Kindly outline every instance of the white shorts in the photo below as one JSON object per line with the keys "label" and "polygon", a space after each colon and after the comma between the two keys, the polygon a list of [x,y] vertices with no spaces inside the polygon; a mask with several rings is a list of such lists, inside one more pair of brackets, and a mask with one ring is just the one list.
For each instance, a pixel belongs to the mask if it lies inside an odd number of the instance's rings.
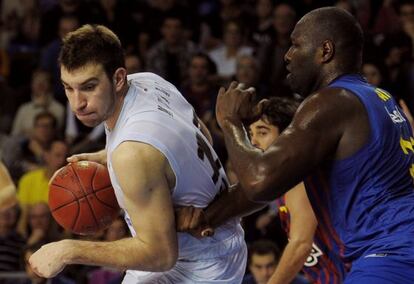
{"label": "white shorts", "polygon": [[223,242],[216,247],[212,246],[207,253],[198,255],[199,257],[192,259],[179,259],[173,269],[166,272],[149,272],[130,270],[127,271],[122,284],[134,284],[139,283],[154,284],[152,283],[160,284],[175,283],[179,284],[202,283],[215,283],[237,284],[241,283],[245,273],[247,257],[247,249],[243,236],[236,234],[232,238],[225,241],[226,245],[229,249],[229,253],[224,255],[222,250],[219,257],[205,257],[216,250],[223,249]]}

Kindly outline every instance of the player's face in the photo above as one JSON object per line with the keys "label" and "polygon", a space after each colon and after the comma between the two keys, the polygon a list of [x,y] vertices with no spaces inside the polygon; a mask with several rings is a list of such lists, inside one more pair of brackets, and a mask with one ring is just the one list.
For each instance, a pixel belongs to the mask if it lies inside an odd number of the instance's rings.
{"label": "player's face", "polygon": [[279,135],[279,131],[278,127],[268,123],[265,119],[261,119],[249,125],[249,130],[250,138],[252,145],[264,151],[270,146]]}
{"label": "player's face", "polygon": [[112,80],[109,79],[104,70],[102,65],[90,63],[83,67],[70,71],[64,68],[64,66],[61,67],[61,79],[64,86],[66,95],[68,99],[71,109],[79,120],[85,125],[90,127],[94,127],[109,118],[114,111],[115,103],[115,86]]}
{"label": "player's face", "polygon": [[305,29],[305,25],[299,22],[292,33],[291,38],[291,46],[285,55],[286,67],[288,71],[287,80],[289,85],[293,91],[303,96],[307,96],[315,89],[317,74],[317,66],[315,62],[316,49],[308,33]]}
{"label": "player's face", "polygon": [[257,284],[266,284],[274,272],[277,264],[274,256],[272,253],[268,253],[270,254],[260,255],[256,254],[252,255],[251,262],[249,268]]}

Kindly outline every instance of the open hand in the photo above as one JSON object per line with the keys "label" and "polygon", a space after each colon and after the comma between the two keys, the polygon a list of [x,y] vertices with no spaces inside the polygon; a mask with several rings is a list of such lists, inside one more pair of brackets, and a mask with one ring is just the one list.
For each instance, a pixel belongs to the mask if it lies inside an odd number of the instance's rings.
{"label": "open hand", "polygon": [[220,88],[219,93],[217,98],[216,109],[216,115],[218,124],[222,127],[226,120],[232,121],[249,122],[256,120],[254,99],[255,95],[255,89],[251,87],[252,88],[245,89],[244,85],[236,82],[232,82],[226,91],[225,87]]}

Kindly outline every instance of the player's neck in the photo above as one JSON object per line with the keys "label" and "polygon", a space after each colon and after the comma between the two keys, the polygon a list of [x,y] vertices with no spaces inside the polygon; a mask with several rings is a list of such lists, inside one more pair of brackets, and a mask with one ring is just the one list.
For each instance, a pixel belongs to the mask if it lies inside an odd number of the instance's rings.
{"label": "player's neck", "polygon": [[124,101],[125,98],[129,89],[129,83],[127,82],[117,95],[115,100],[115,104],[114,111],[110,116],[105,122],[108,129],[108,130],[112,130],[115,126],[122,109]]}

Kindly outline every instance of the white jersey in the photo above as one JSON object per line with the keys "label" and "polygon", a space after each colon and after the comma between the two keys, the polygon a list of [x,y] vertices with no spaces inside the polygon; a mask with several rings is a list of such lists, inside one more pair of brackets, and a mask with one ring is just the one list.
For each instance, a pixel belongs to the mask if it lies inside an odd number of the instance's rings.
{"label": "white jersey", "polygon": [[[108,167],[112,183],[120,206],[124,208],[123,192],[112,169],[111,162],[111,154],[119,144],[125,141],[136,141],[149,144],[158,149],[167,158],[176,178],[176,184],[171,193],[174,206],[186,206],[190,205],[203,208],[207,206],[221,190],[227,189],[228,183],[224,170],[216,154],[206,138],[199,129],[194,110],[173,85],[155,74],[149,73],[139,73],[128,76],[130,86],[125,98],[123,106],[115,126],[110,132],[106,128],[107,138],[107,153]],[[161,278],[144,278],[150,275],[162,275],[157,273],[131,271],[127,272],[138,279],[148,279],[139,283],[164,283],[180,281],[181,283],[190,282],[210,283],[198,275],[191,276],[192,271],[202,268],[206,261],[239,255],[239,263],[224,264],[230,268],[226,271],[237,274],[242,270],[241,278],[244,272],[245,253],[244,233],[240,225],[239,220],[233,219],[217,229],[213,238],[197,239],[186,233],[178,233],[179,249],[179,258],[175,270],[181,270],[180,274],[191,274],[177,279],[173,272],[170,281],[158,282],[153,280]],[[126,211],[126,220],[133,236],[140,233],[135,231]],[[232,275],[232,279],[231,283],[238,283],[239,275]],[[220,275],[216,278],[210,274],[208,279],[220,279]],[[226,283],[213,281],[212,283]],[[187,268],[191,270],[183,272]],[[221,270],[225,267],[223,263]],[[185,264],[186,268],[180,265]]]}

